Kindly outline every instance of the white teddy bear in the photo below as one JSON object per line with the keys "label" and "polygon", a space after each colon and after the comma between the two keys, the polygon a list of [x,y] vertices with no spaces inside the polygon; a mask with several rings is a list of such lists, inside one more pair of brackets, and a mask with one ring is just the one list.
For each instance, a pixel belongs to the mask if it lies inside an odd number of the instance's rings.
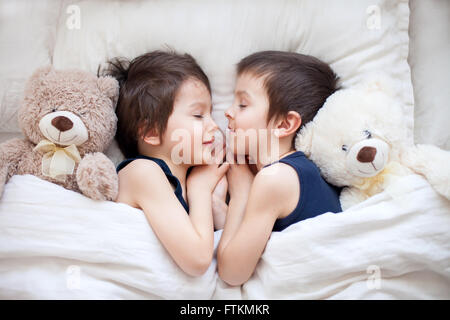
{"label": "white teddy bear", "polygon": [[305,125],[298,134],[295,143],[296,149],[300,150],[320,168],[322,176],[331,184],[343,187],[340,199],[342,208],[344,210],[384,190],[394,179],[414,173],[422,174],[427,179],[436,191],[450,200],[450,153],[431,145],[413,145],[408,141],[406,121],[401,106],[395,96],[395,89],[391,80],[383,75],[374,75],[363,83],[352,87],[339,90],[328,98],[313,120]]}

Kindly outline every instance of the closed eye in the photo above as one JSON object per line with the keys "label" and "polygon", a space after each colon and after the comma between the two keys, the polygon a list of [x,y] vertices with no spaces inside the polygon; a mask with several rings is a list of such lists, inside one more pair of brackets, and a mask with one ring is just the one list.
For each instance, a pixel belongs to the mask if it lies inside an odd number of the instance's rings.
{"label": "closed eye", "polygon": [[194,115],[194,117],[202,119],[200,118],[203,118],[203,115]]}
{"label": "closed eye", "polygon": [[248,106],[246,105],[244,105],[240,104],[239,106],[240,108],[244,108]]}

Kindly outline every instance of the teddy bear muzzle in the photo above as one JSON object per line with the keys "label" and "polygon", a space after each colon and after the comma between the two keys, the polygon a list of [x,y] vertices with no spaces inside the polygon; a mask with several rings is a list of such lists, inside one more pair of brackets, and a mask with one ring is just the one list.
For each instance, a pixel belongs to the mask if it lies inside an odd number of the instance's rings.
{"label": "teddy bear muzzle", "polygon": [[66,146],[74,144],[74,145],[78,146],[88,140],[88,131],[82,120],[78,116],[71,112],[67,111],[55,111],[57,112],[52,112],[46,115],[40,120],[39,125],[40,131],[47,139],[56,144]]}
{"label": "teddy bear muzzle", "polygon": [[359,142],[352,146],[347,155],[346,162],[347,170],[352,174],[359,177],[373,177],[382,171],[385,167],[388,161],[389,147],[387,143],[379,139],[373,138],[375,139],[367,139]]}

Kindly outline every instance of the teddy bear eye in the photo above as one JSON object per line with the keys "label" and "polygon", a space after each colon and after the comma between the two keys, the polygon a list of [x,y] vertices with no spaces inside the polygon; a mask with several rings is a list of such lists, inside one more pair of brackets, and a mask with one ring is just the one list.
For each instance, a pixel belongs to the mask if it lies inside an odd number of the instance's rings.
{"label": "teddy bear eye", "polygon": [[372,137],[372,135],[370,131],[366,130],[364,130],[364,133],[367,139],[373,138]]}
{"label": "teddy bear eye", "polygon": [[348,150],[348,146],[347,145],[343,145],[342,148],[343,151],[347,152]]}

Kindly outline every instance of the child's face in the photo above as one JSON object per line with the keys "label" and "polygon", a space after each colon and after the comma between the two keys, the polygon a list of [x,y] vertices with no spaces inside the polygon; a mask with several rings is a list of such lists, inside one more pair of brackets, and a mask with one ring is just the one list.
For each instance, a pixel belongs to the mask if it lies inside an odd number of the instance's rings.
{"label": "child's face", "polygon": [[215,134],[218,129],[217,125],[211,117],[211,109],[212,107],[211,96],[207,88],[201,81],[194,79],[187,79],[180,87],[175,98],[173,111],[169,118],[163,141],[174,163],[180,163],[180,161],[186,164],[198,164],[205,163],[205,154],[211,155],[215,138]]}
{"label": "child's face", "polygon": [[[228,126],[230,133],[229,137],[234,145],[233,151],[235,155],[248,155],[256,161],[259,150],[262,146],[262,139],[265,135],[266,142],[270,142],[271,131],[273,128],[273,121],[267,122],[267,118],[269,109],[269,99],[263,84],[263,77],[256,77],[249,73],[243,73],[237,78],[234,95],[233,105],[224,112],[229,121]],[[239,141],[245,141],[245,144],[241,149]],[[256,144],[256,149],[249,146]]]}

